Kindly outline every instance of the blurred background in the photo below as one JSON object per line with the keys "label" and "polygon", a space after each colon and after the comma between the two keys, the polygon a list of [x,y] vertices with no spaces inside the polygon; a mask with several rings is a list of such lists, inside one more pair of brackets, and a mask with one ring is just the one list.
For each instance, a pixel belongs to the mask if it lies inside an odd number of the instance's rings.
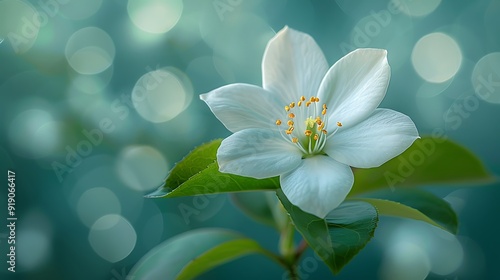
{"label": "blurred background", "polygon": [[[285,25],[313,36],[331,64],[350,51],[362,47],[387,48],[393,77],[382,106],[403,112],[414,120],[421,134],[441,134],[467,147],[480,157],[493,174],[500,174],[500,39],[500,0],[463,1],[361,0],[312,1],[294,0],[109,0],[1,0],[0,5],[0,164],[3,175],[9,170],[16,172],[16,274],[6,270],[8,228],[0,225],[0,279],[90,279],[123,280],[135,263],[153,247],[170,237],[196,228],[219,227],[234,229],[256,239],[269,249],[276,250],[277,234],[269,227],[255,223],[232,204],[228,195],[153,200],[142,197],[159,186],[171,167],[198,144],[230,135],[197,96],[222,85],[239,82],[261,85],[261,60],[267,41]],[[455,237],[419,222],[382,218],[373,240],[335,279],[496,279],[500,276],[499,204],[500,192],[498,185],[426,187],[447,200],[460,216],[460,233]],[[288,279],[281,268],[261,256],[248,256],[213,270],[198,279]],[[300,264],[304,279],[332,279],[326,266],[317,260],[309,250]],[[7,187],[0,189],[0,220],[7,224]]]}

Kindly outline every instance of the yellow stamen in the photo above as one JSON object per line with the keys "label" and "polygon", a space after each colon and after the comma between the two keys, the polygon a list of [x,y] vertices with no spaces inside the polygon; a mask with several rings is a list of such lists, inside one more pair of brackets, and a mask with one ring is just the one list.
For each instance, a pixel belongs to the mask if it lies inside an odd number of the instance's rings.
{"label": "yellow stamen", "polygon": [[326,115],[326,111],[328,110],[324,109],[322,111],[322,115]]}
{"label": "yellow stamen", "polygon": [[313,138],[315,139],[313,140],[318,140],[319,139],[319,135],[317,134],[315,134]]}
{"label": "yellow stamen", "polygon": [[300,99],[300,101],[304,101],[307,99],[303,96],[301,96]]}
{"label": "yellow stamen", "polygon": [[312,131],[310,130],[305,130],[305,132],[304,132],[307,137],[308,135],[308,137],[312,135]]}
{"label": "yellow stamen", "polygon": [[276,119],[276,125],[278,125],[278,126],[282,124],[282,122],[279,118],[277,121]]}
{"label": "yellow stamen", "polygon": [[342,127],[342,123],[340,122],[338,122],[336,123],[338,127]]}
{"label": "yellow stamen", "polygon": [[290,118],[294,118],[295,116],[295,114],[293,113],[289,113],[288,116]]}
{"label": "yellow stamen", "polygon": [[323,109],[327,109],[327,108],[326,104],[323,104],[322,107]]}
{"label": "yellow stamen", "polygon": [[317,96],[315,99],[315,102],[319,102],[319,98]]}
{"label": "yellow stamen", "polygon": [[288,120],[287,124],[289,125],[287,126],[293,126],[294,124],[295,123],[291,120]]}
{"label": "yellow stamen", "polygon": [[293,137],[292,140],[293,143],[298,143],[298,138],[297,137]]}
{"label": "yellow stamen", "polygon": [[311,102],[309,101],[306,102],[306,107],[309,107],[311,104]]}
{"label": "yellow stamen", "polygon": [[287,129],[289,130],[285,130],[285,132],[288,136],[289,135],[292,133],[292,129]]}
{"label": "yellow stamen", "polygon": [[295,102],[291,102],[293,103],[290,103],[289,107],[292,108],[296,107],[295,106]]}
{"label": "yellow stamen", "polygon": [[290,109],[290,107],[289,106],[285,106],[285,111],[289,111]]}
{"label": "yellow stamen", "polygon": [[322,130],[322,131],[326,136],[327,132],[326,130]]}
{"label": "yellow stamen", "polygon": [[302,101],[298,101],[298,103],[297,103],[299,107],[302,105]]}
{"label": "yellow stamen", "polygon": [[309,101],[311,102],[315,102],[315,97],[313,96],[311,96]]}

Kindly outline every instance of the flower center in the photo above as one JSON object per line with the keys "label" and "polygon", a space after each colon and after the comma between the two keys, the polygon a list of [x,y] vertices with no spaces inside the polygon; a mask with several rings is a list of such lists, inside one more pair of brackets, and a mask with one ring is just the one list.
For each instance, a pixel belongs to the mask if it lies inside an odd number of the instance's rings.
{"label": "flower center", "polygon": [[296,102],[292,102],[284,107],[286,116],[282,119],[287,121],[286,122],[287,129],[282,129],[281,126],[284,125],[281,119],[276,119],[276,125],[280,127],[279,129],[282,136],[287,140],[294,144],[306,155],[313,155],[321,153],[326,143],[327,139],[331,137],[342,125],[339,121],[335,130],[331,134],[326,130],[328,119],[327,113],[328,109],[326,104],[319,105],[319,98],[314,96],[307,99],[303,96]]}

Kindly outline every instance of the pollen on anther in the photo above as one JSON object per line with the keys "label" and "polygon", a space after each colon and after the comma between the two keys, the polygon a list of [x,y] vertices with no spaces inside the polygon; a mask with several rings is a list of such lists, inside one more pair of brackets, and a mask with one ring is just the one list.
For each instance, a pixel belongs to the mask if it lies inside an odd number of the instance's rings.
{"label": "pollen on anther", "polygon": [[292,140],[293,143],[298,143],[298,138],[297,137],[293,137]]}
{"label": "pollen on anther", "polygon": [[311,102],[315,102],[315,99],[317,99],[313,96],[311,96],[309,101]]}
{"label": "pollen on anther", "polygon": [[315,99],[315,102],[319,102],[319,98],[317,96]]}
{"label": "pollen on anther", "polygon": [[313,140],[318,140],[319,139],[319,135],[317,134],[315,134],[313,138],[315,139]]}
{"label": "pollen on anther", "polygon": [[306,107],[309,107],[311,104],[311,102],[309,101],[306,102]]}
{"label": "pollen on anther", "polygon": [[285,111],[289,111],[290,109],[290,107],[289,106],[285,106]]}
{"label": "pollen on anther", "polygon": [[326,130],[322,130],[322,131],[326,136],[327,132]]}
{"label": "pollen on anther", "polygon": [[300,107],[302,105],[302,101],[298,101],[297,105]]}
{"label": "pollen on anther", "polygon": [[310,130],[305,130],[304,134],[307,136],[311,136],[312,135],[312,131]]}
{"label": "pollen on anther", "polygon": [[282,121],[278,119],[277,121],[276,119],[276,125],[278,125],[278,126],[282,124]]}
{"label": "pollen on anther", "polygon": [[301,96],[300,99],[300,101],[304,101],[307,99],[303,96]]}
{"label": "pollen on anther", "polygon": [[295,116],[295,114],[293,113],[289,113],[288,116],[290,118],[294,118]]}
{"label": "pollen on anther", "polygon": [[327,108],[326,104],[323,104],[322,107],[323,109],[327,109]]}
{"label": "pollen on anther", "polygon": [[338,122],[336,123],[338,127],[342,127],[342,123],[340,122]]}
{"label": "pollen on anther", "polygon": [[289,107],[292,108],[296,107],[295,106],[295,102],[291,102],[293,103],[290,103]]}
{"label": "pollen on anther", "polygon": [[289,129],[284,132],[288,135],[290,135],[291,134],[293,130]]}
{"label": "pollen on anther", "polygon": [[287,124],[289,125],[287,126],[293,126],[294,124],[295,123],[291,120],[288,120]]}
{"label": "pollen on anther", "polygon": [[325,109],[322,110],[322,115],[326,115],[327,110]]}

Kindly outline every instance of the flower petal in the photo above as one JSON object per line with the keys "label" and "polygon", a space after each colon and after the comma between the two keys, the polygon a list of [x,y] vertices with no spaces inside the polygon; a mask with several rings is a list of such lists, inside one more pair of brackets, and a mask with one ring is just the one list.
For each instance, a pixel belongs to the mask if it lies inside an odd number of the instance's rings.
{"label": "flower petal", "polygon": [[264,53],[262,65],[263,84],[263,88],[272,92],[279,94],[281,98],[282,106],[297,101],[303,95],[308,97],[317,95],[319,86],[324,76],[328,69],[328,64],[321,50],[312,37],[307,34],[285,27],[276,34],[269,42]]}
{"label": "flower petal", "polygon": [[292,171],[281,176],[280,181],[283,192],[292,204],[296,205],[304,211],[311,213],[321,218],[323,218],[343,201],[349,192],[354,182],[354,177],[352,171],[349,166],[338,162],[327,156],[319,155],[312,157],[303,159],[299,167]]}
{"label": "flower petal", "polygon": [[364,119],[372,113],[378,106],[384,97],[390,80],[390,68],[387,61],[387,51],[379,49],[358,49],[343,57],[332,66],[324,78],[321,84],[318,95],[322,103],[326,103],[328,107],[329,123],[334,124],[339,121],[344,125],[351,126]]}
{"label": "flower petal", "polygon": [[257,86],[246,84],[231,84],[216,89],[208,93],[200,95],[200,98],[207,103],[214,115],[233,133],[248,128],[276,128],[275,120],[284,114],[280,110],[282,107],[272,94]]}
{"label": "flower petal", "polygon": [[407,116],[401,113],[387,109],[376,109],[370,117],[354,126],[346,129],[341,128],[330,140],[329,138],[324,150],[327,154],[338,161],[354,167],[365,168],[370,168],[379,166],[403,152],[419,137],[418,132],[412,120]]}
{"label": "flower petal", "polygon": [[261,129],[245,129],[234,134],[223,140],[217,152],[217,156],[220,172],[228,173],[260,179],[277,176],[294,169],[300,164],[302,155],[299,149],[290,142],[287,142],[279,133],[279,132]]}

